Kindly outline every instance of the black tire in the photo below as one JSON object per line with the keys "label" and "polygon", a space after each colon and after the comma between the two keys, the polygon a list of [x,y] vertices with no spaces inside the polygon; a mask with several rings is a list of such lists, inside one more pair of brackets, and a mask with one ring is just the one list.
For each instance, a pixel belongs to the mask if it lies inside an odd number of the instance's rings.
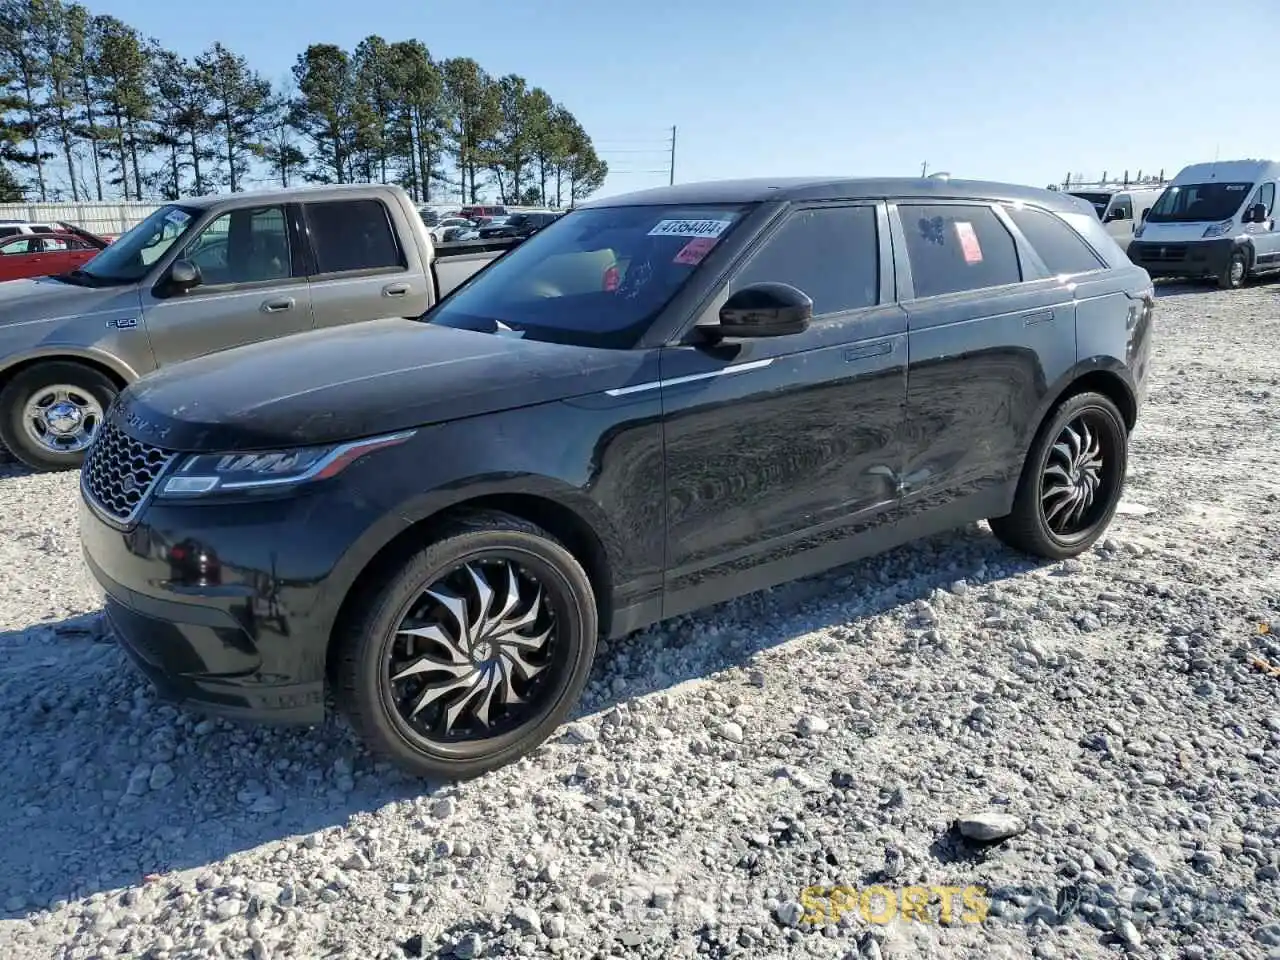
{"label": "black tire", "polygon": [[[1052,560],[1061,560],[1081,554],[1102,536],[1112,519],[1122,494],[1127,463],[1128,432],[1121,412],[1111,400],[1100,393],[1084,392],[1066,398],[1046,417],[1029,451],[1016,492],[1012,511],[1006,516],[988,519],[993,532],[1004,543],[1023,552]],[[1079,423],[1098,435],[1102,463],[1091,505],[1081,513],[1079,525],[1062,525],[1062,498],[1071,496],[1072,485],[1061,479],[1062,451],[1054,449],[1065,437],[1069,424],[1080,435]]]}
{"label": "black tire", "polygon": [[[501,767],[530,752],[552,734],[574,707],[589,676],[597,645],[598,619],[594,592],[585,571],[567,548],[539,526],[501,512],[485,510],[456,521],[384,579],[385,586],[364,601],[337,630],[334,678],[338,703],[370,749],[412,774],[438,780],[463,780]],[[516,692],[529,696],[528,717],[520,719],[522,707],[499,707],[498,719],[510,724],[502,733],[461,742],[448,742],[448,731],[426,731],[405,715],[403,702],[425,697],[425,673],[422,687],[397,701],[398,689],[413,690],[414,676],[399,689],[392,680],[394,656],[402,649],[395,643],[406,618],[423,609],[441,609],[425,596],[427,589],[478,564],[512,562],[546,593],[543,613],[555,634],[544,669],[549,671],[535,698],[528,687]],[[468,696],[444,695],[422,712],[440,722],[450,705],[470,703]],[[487,646],[493,658],[483,662],[496,665],[502,656],[496,643]],[[409,653],[397,666],[417,658],[420,651]]]}
{"label": "black tire", "polygon": [[51,471],[78,469],[83,463],[85,450],[58,452],[38,443],[29,435],[24,423],[24,411],[28,401],[42,390],[60,385],[72,386],[86,398],[92,398],[104,415],[118,394],[118,386],[102,372],[77,362],[52,360],[35,364],[15,374],[0,393],[0,441],[19,461],[36,470]]}
{"label": "black tire", "polygon": [[1248,277],[1248,258],[1244,250],[1234,250],[1227,265],[1217,279],[1217,286],[1222,289],[1238,289],[1244,285]]}

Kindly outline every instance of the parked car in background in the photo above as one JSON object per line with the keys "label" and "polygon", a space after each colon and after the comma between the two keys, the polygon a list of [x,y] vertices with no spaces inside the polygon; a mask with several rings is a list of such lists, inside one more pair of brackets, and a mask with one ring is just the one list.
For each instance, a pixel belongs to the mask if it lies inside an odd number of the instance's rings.
{"label": "parked car in background", "polygon": [[14,280],[0,285],[0,441],[23,462],[38,469],[76,468],[102,425],[104,412],[122,387],[150,371],[191,358],[317,329],[397,316],[416,317],[499,253],[502,240],[485,249],[437,251],[409,196],[397,186],[349,185],[219,195],[167,203],[88,262],[56,277]]}
{"label": "parked car in background", "polygon": [[478,234],[481,239],[515,237],[526,238],[554,221],[560,214],[547,211],[535,211],[531,212],[518,212],[509,216],[501,223],[493,222],[486,224],[479,229]]}
{"label": "parked car in background", "polygon": [[462,206],[457,215],[473,220],[483,217],[506,216],[508,212],[504,205],[471,204]]}
{"label": "parked car in background", "polygon": [[419,208],[419,213],[422,218],[425,225],[429,227],[434,227],[439,223],[441,218],[439,212],[429,207],[423,207]]}
{"label": "parked car in background", "polygon": [[1277,184],[1280,180],[1280,163],[1268,160],[1247,159],[1193,164],[1180,171],[1153,206],[1145,221],[1139,225],[1128,251],[1131,259],[1155,277],[1214,278],[1220,287],[1232,289],[1242,286],[1249,278],[1280,272],[1280,232],[1276,228],[1275,211]]}
{"label": "parked car in background", "polygon": [[[521,243],[417,320],[392,319],[252,346],[159,371],[122,394],[82,473],[81,541],[117,636],[166,698],[240,717],[315,722],[323,717],[326,679],[372,749],[416,773],[451,781],[509,763],[539,745],[571,711],[589,675],[598,640],[987,517],[998,538],[1033,555],[1059,560],[1085,552],[1107,529],[1122,494],[1128,445],[1146,389],[1154,300],[1150,276],[1127,259],[1082,201],[1047,191],[998,184],[917,180],[759,180],[683,185],[586,203]],[[174,575],[169,545],[194,543],[222,572]]]}
{"label": "parked car in background", "polygon": [[0,240],[0,281],[67,273],[83,265],[108,245],[106,241],[83,230],[24,234]]}
{"label": "parked car in background", "polygon": [[1066,191],[1092,204],[1105,228],[1121,247],[1125,248],[1133,238],[1136,230],[1164,190],[1164,186],[1129,185],[1103,185]]}
{"label": "parked car in background", "polygon": [[56,232],[60,230],[67,229],[70,225],[63,223],[55,223],[33,222],[22,220],[0,220],[0,238],[14,236]]}
{"label": "parked car in background", "polygon": [[[474,228],[474,224],[468,219],[460,217],[444,217],[430,231],[435,240],[443,242],[455,239],[458,232],[464,230],[470,230]],[[453,231],[452,235],[448,231]]]}

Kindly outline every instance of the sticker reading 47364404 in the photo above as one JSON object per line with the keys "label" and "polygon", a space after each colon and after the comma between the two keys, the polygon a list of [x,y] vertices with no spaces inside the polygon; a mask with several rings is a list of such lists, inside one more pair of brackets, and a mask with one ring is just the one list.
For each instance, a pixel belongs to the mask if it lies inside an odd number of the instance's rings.
{"label": "sticker reading 47364404", "polygon": [[731,225],[732,221],[726,220],[700,220],[670,219],[660,221],[648,232],[648,236],[669,236],[699,238],[717,238]]}

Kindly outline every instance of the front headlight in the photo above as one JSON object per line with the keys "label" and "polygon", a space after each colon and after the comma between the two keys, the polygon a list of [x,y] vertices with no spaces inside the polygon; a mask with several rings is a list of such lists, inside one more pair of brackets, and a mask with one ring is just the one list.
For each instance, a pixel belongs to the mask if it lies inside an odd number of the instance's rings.
{"label": "front headlight", "polygon": [[277,450],[190,455],[161,487],[157,495],[161,497],[190,497],[215,493],[281,487],[330,478],[370,452],[407,441],[416,431],[411,430],[342,444]]}
{"label": "front headlight", "polygon": [[1229,235],[1232,231],[1234,227],[1234,220],[1226,220],[1207,227],[1203,233],[1201,238],[1214,238]]}

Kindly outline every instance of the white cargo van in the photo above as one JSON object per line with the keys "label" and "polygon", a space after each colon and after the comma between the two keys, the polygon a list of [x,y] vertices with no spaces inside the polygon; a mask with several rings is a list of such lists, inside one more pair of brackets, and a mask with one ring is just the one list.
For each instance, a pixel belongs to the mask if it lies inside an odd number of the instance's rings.
{"label": "white cargo van", "polygon": [[1280,271],[1280,236],[1274,219],[1277,183],[1280,178],[1280,164],[1269,160],[1250,159],[1193,164],[1183,169],[1168,186],[1139,227],[1128,249],[1130,259],[1154,277],[1214,278],[1223,288],[1237,288],[1251,277]]}
{"label": "white cargo van", "polygon": [[1123,249],[1133,238],[1136,227],[1162,193],[1164,186],[1139,184],[1100,184],[1084,187],[1078,186],[1066,192],[1091,203],[1105,229]]}

